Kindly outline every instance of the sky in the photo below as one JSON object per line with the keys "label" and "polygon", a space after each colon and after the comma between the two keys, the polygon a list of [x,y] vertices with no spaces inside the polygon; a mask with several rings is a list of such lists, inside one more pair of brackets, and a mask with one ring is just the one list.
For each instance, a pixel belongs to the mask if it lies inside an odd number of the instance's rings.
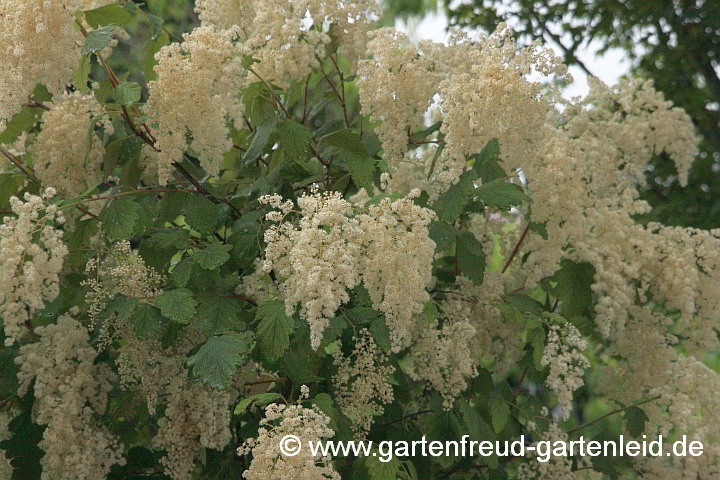
{"label": "sky", "polygon": [[[596,42],[592,42],[587,48],[578,51],[577,55],[593,74],[609,85],[615,84],[623,74],[628,73],[630,65],[626,55],[622,50],[617,49],[611,50],[602,55],[596,54],[602,44]],[[410,25],[401,20],[396,21],[396,28],[405,32],[415,39],[427,39],[443,43],[447,38],[447,19],[442,12],[433,12],[420,21]],[[564,90],[563,95],[567,98],[586,95],[588,91],[587,74],[578,67],[570,67],[570,71],[574,79],[574,83],[569,86]],[[550,46],[560,54],[561,51],[558,46],[551,43]]]}

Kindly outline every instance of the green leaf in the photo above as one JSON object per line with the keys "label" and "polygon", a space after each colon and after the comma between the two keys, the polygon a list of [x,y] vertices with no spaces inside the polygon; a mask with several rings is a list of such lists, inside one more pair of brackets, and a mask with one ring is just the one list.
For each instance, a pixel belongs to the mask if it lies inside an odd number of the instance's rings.
{"label": "green leaf", "polygon": [[292,159],[305,158],[310,154],[309,144],[313,137],[312,132],[305,126],[294,120],[287,120],[280,123],[277,128],[279,144],[284,150],[285,154]]}
{"label": "green leaf", "polygon": [[645,430],[645,425],[649,420],[649,419],[643,410],[636,406],[632,406],[625,410],[624,419],[625,417],[627,431],[634,437],[639,437]]}
{"label": "green leaf", "polygon": [[165,321],[159,309],[147,303],[140,303],[135,309],[132,316],[132,322],[134,326],[137,337],[143,339],[160,332]]}
{"label": "green leaf", "polygon": [[9,200],[11,196],[16,196],[25,185],[27,178],[23,173],[2,173],[0,176],[0,208],[5,209],[9,209]]}
{"label": "green leaf", "polygon": [[508,404],[502,398],[496,397],[492,397],[489,402],[489,406],[492,426],[494,431],[499,434],[505,426],[510,416],[510,410]]}
{"label": "green leaf", "polygon": [[88,33],[82,53],[84,55],[95,53],[107,47],[110,43],[113,37],[113,32],[116,27],[112,25],[110,25],[93,30]]}
{"label": "green leaf", "polygon": [[391,343],[389,329],[383,316],[375,318],[371,321],[369,330],[372,334],[376,344],[384,351],[389,352],[391,347]]}
{"label": "green leaf", "polygon": [[181,260],[176,264],[174,265],[170,274],[170,278],[174,286],[178,288],[182,288],[186,286],[190,279],[192,271],[192,267],[193,263],[188,259],[186,258]]}
{"label": "green leaf", "polygon": [[132,318],[133,313],[140,302],[137,298],[128,297],[124,295],[116,295],[113,299],[109,301],[104,311],[109,315],[116,315],[121,322],[124,322]]}
{"label": "green leaf", "polygon": [[85,18],[87,22],[91,27],[96,28],[101,25],[108,25],[113,24],[118,25],[122,25],[131,21],[135,17],[132,13],[118,3],[113,3],[91,10],[85,12]]}
{"label": "green leaf", "polygon": [[270,300],[262,303],[258,305],[256,315],[260,322],[257,328],[258,344],[261,354],[269,361],[274,361],[280,358],[290,346],[290,336],[294,329],[294,320],[286,314],[285,306],[283,300]]}
{"label": "green leaf", "polygon": [[87,85],[91,68],[91,60],[89,56],[82,56],[78,67],[73,73],[72,80],[78,90],[83,93],[87,93],[89,89],[88,85]]}
{"label": "green leaf", "polygon": [[187,359],[187,365],[192,368],[194,376],[213,389],[223,389],[229,385],[236,371],[237,366],[245,362],[251,349],[252,343],[252,334],[248,332],[241,334],[236,333],[214,336],[209,339],[192,355]]}
{"label": "green leaf", "polygon": [[560,268],[551,279],[557,283],[554,289],[555,294],[561,300],[561,312],[568,318],[578,316],[589,315],[592,305],[592,293],[591,286],[594,281],[595,268],[590,264],[586,263],[576,263],[566,259],[562,259]]}
{"label": "green leaf", "polygon": [[319,147],[321,150],[328,147],[333,147],[353,154],[360,157],[368,157],[368,153],[359,136],[349,130],[338,130],[322,137],[319,142]]}
{"label": "green leaf", "polygon": [[219,267],[229,260],[230,256],[229,252],[233,249],[232,245],[215,242],[203,249],[194,252],[191,258],[204,269],[213,270]]}
{"label": "green leaf", "polygon": [[433,210],[436,212],[439,219],[449,223],[453,223],[463,211],[472,198],[475,192],[474,182],[476,178],[476,173],[470,170],[463,173],[460,177],[457,183],[452,185],[436,199],[432,206]]}
{"label": "green leaf", "polygon": [[4,450],[14,469],[9,480],[40,480],[42,471],[40,460],[46,453],[37,446],[43,438],[44,426],[38,425],[34,422],[32,413],[34,400],[34,383],[28,391],[25,397],[20,402],[21,411],[8,423],[8,429],[12,436],[8,439],[0,442],[0,449]]}
{"label": "green leaf", "polygon": [[429,236],[436,244],[436,251],[441,252],[450,247],[450,245],[454,243],[459,232],[455,227],[445,222],[435,221],[429,224]]}
{"label": "green leaf", "polygon": [[156,296],[155,300],[155,304],[160,310],[165,317],[180,323],[189,324],[194,317],[195,319],[197,302],[193,297],[193,292],[183,287],[178,289],[165,291]]}
{"label": "green leaf", "polygon": [[124,106],[131,106],[141,100],[142,88],[137,82],[123,82],[117,86],[114,92],[114,98],[117,103]]}
{"label": "green leaf", "polygon": [[330,321],[328,327],[324,330],[323,335],[323,345],[326,345],[330,343],[339,338],[343,331],[347,328],[348,324],[343,318],[339,317],[333,317]]}
{"label": "green leaf", "polygon": [[128,197],[123,197],[112,200],[104,212],[102,225],[105,232],[108,237],[115,240],[123,240],[131,237],[136,226],[140,218],[139,212],[140,206],[132,199]]}
{"label": "green leaf", "polygon": [[27,107],[23,107],[18,113],[14,114],[10,120],[8,121],[5,129],[0,135],[0,144],[7,144],[15,142],[23,132],[27,131],[33,127],[37,119],[33,108]]}
{"label": "green leaf", "polygon": [[190,232],[188,230],[181,228],[176,228],[174,229],[163,229],[152,234],[147,240],[149,244],[157,248],[164,249],[184,250],[190,248],[191,236]]}
{"label": "green leaf", "polygon": [[475,190],[475,195],[487,205],[493,206],[505,210],[525,202],[532,202],[531,198],[526,195],[520,186],[507,182],[502,178],[498,178],[482,185]]}
{"label": "green leaf", "polygon": [[386,462],[380,460],[388,458],[381,455],[381,452],[375,450],[372,455],[365,458],[365,464],[368,471],[368,475],[371,480],[397,480],[401,465],[400,459],[393,455],[390,461]]}
{"label": "green leaf", "polygon": [[265,406],[275,401],[284,398],[281,394],[273,392],[267,392],[253,395],[242,399],[237,405],[234,411],[234,414],[239,415],[243,414],[252,404],[259,407]]}
{"label": "green leaf", "polygon": [[376,162],[368,156],[362,156],[351,153],[341,152],[338,157],[347,162],[349,172],[352,179],[359,188],[365,188],[368,195],[372,195],[374,191],[373,177],[376,169]]}
{"label": "green leaf", "polygon": [[[157,65],[157,61],[155,58],[156,53],[159,52],[162,47],[166,46],[171,42],[168,34],[162,30],[146,44],[144,56],[142,62],[142,68],[145,79],[148,82],[156,80],[157,76],[153,68]],[[130,3],[132,2],[126,2],[126,5]]]}
{"label": "green leaf", "polygon": [[242,161],[246,163],[255,161],[263,152],[267,146],[270,138],[276,127],[276,120],[273,118],[257,126],[252,139],[250,146],[243,156]]}
{"label": "green leaf", "polygon": [[201,195],[191,195],[186,201],[183,210],[186,222],[194,229],[202,233],[209,233],[214,231],[218,227],[221,220],[221,214],[219,206],[215,204],[205,196]]}
{"label": "green leaf", "polygon": [[485,267],[485,256],[482,243],[478,241],[472,233],[467,231],[460,231],[457,236],[457,244],[456,248],[457,262],[458,267],[462,274],[472,281],[474,284],[479,285],[483,282]]}
{"label": "green leaf", "polygon": [[485,184],[496,179],[507,178],[508,175],[500,165],[501,161],[499,154],[499,142],[497,138],[490,140],[479,154],[474,154],[469,156],[469,160],[473,162],[473,169]]}
{"label": "green leaf", "polygon": [[198,304],[196,311],[197,322],[199,326],[205,330],[213,333],[217,333],[230,330],[237,330],[244,326],[240,324],[239,317],[243,311],[236,299],[214,294],[202,294],[197,296]]}

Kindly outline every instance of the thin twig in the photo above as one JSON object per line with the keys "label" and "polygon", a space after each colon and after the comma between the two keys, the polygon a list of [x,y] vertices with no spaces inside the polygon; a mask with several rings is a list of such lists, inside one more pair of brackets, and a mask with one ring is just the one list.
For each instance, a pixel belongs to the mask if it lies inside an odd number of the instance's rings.
{"label": "thin twig", "polygon": [[501,273],[505,273],[509,267],[512,262],[514,258],[517,254],[524,240],[528,233],[530,226],[531,222],[529,220],[527,224],[523,231],[521,236],[510,255],[504,266]]}
{"label": "thin twig", "polygon": [[661,395],[657,395],[655,396],[638,402],[612,411],[601,416],[593,420],[579,426],[572,428],[565,433],[570,434],[583,429],[587,427],[591,426],[600,421],[608,417],[624,411],[630,408],[635,407],[657,400],[661,398]]}

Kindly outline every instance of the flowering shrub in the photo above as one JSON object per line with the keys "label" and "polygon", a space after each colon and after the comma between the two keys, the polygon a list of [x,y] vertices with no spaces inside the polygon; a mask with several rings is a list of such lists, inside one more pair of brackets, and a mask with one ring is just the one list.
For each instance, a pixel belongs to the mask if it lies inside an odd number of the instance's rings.
{"label": "flowering shrub", "polygon": [[[638,195],[647,162],[658,154],[673,159],[682,184],[694,159],[696,140],[690,119],[643,80],[627,80],[610,88],[595,80],[586,99],[564,100],[557,89],[571,79],[565,66],[542,44],[519,50],[506,26],[477,39],[456,31],[447,44],[412,42],[397,30],[374,28],[379,13],[375,0],[339,1],[198,0],[195,6],[201,26],[172,40],[157,16],[133,1],[11,0],[0,4],[0,211],[0,315],[4,340],[0,355],[0,479],[373,479],[569,478],[720,479],[720,421],[715,417],[720,381],[704,354],[717,350],[720,309],[720,232],[639,223],[636,219],[650,208]],[[406,456],[382,464],[374,457],[282,456],[278,442],[286,434],[306,440],[458,440],[468,434],[476,440],[610,438],[683,435],[706,446],[702,457],[560,458],[543,465],[524,457],[461,458]],[[125,64],[115,60],[128,44],[146,49],[145,64]]]}

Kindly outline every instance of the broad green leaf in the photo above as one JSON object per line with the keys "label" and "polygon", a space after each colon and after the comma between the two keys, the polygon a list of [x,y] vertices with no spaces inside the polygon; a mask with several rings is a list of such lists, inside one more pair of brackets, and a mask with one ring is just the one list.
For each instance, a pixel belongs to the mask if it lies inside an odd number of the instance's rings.
{"label": "broad green leaf", "polygon": [[277,128],[278,138],[280,145],[284,150],[286,155],[292,159],[305,158],[310,154],[309,144],[312,140],[313,136],[312,132],[305,126],[294,120],[287,120],[280,123]]}
{"label": "broad green leaf", "polygon": [[4,450],[5,455],[9,459],[14,470],[8,480],[40,480],[42,472],[40,460],[46,453],[37,446],[43,439],[43,433],[46,427],[37,424],[33,414],[34,392],[34,383],[29,389],[25,397],[19,400],[20,411],[7,425],[9,438],[0,442],[0,449]]}
{"label": "broad green leaf", "polygon": [[554,289],[555,294],[561,300],[561,311],[565,316],[569,318],[577,316],[589,315],[592,304],[592,293],[591,286],[594,281],[595,270],[593,266],[587,263],[576,263],[566,259],[561,261],[560,268],[551,279],[557,283]]}
{"label": "broad green leaf", "polygon": [[116,88],[114,94],[115,101],[119,104],[125,106],[130,106],[140,101],[142,92],[142,88],[137,82],[122,82]]}
{"label": "broad green leaf", "polygon": [[276,126],[276,120],[273,118],[257,126],[253,135],[253,138],[249,147],[244,154],[242,159],[244,163],[255,161],[263,152],[268,145],[271,135],[275,132]]}
{"label": "broad green leaf", "polygon": [[195,309],[197,305],[197,301],[193,297],[193,292],[184,288],[164,291],[155,297],[155,304],[160,310],[165,317],[180,323],[190,323],[196,314]]}
{"label": "broad green leaf", "polygon": [[[142,70],[146,81],[149,82],[154,80],[158,77],[153,68],[157,65],[157,61],[155,58],[156,53],[163,47],[168,45],[170,41],[169,35],[162,30],[157,33],[157,35],[149,41],[145,47],[145,51],[142,63]],[[130,3],[132,2],[126,2],[126,5]]]}
{"label": "broad green leaf", "polygon": [[371,321],[369,330],[372,334],[376,344],[384,351],[389,352],[391,347],[390,332],[383,316],[375,318]]}
{"label": "broad green leaf", "polygon": [[367,151],[359,136],[348,130],[338,130],[322,137],[319,142],[319,148],[322,149],[329,147],[333,147],[345,151],[349,152],[357,156],[364,157],[368,157]]}
{"label": "broad green leaf", "polygon": [[499,141],[495,138],[490,140],[479,154],[472,154],[469,158],[473,163],[472,167],[480,179],[485,183],[498,179],[502,179],[507,178],[507,174],[500,165],[501,160],[499,156]]}
{"label": "broad green leaf", "polygon": [[165,322],[165,320],[158,308],[146,303],[140,303],[134,310],[132,317],[132,322],[135,328],[136,335],[141,339],[150,337],[150,336],[160,332]]}
{"label": "broad green leaf", "polygon": [[89,76],[91,69],[91,60],[89,56],[82,56],[78,67],[73,73],[72,80],[78,90],[83,93],[87,93],[89,91],[88,82]]}
{"label": "broad green leaf", "polygon": [[202,233],[209,233],[215,230],[218,226],[221,220],[221,208],[205,196],[196,194],[197,195],[190,195],[185,202],[183,210],[186,222],[194,229]]}
{"label": "broad green leaf", "polygon": [[243,414],[252,404],[259,407],[265,406],[278,400],[284,398],[281,394],[273,392],[266,392],[268,393],[263,393],[252,395],[241,400],[235,407],[234,414],[239,415]]}
{"label": "broad green leaf", "polygon": [[110,315],[116,315],[119,321],[124,322],[132,318],[134,312],[139,303],[140,303],[138,299],[121,295],[117,295],[106,305],[105,311]]}
{"label": "broad green leaf", "polygon": [[130,197],[122,197],[112,200],[103,213],[103,221],[102,223],[103,229],[109,238],[116,240],[123,240],[131,237],[140,218],[139,210],[141,206]]}
{"label": "broad green leaf", "polygon": [[507,182],[502,178],[498,178],[482,185],[475,190],[475,194],[481,201],[487,205],[496,207],[500,209],[506,210],[513,206],[519,205],[525,202],[532,202],[531,198],[526,195],[520,186]]}
{"label": "broad green leaf", "polygon": [[364,156],[351,153],[341,152],[339,155],[340,158],[346,161],[351,176],[355,184],[360,188],[365,188],[368,195],[372,195],[374,191],[373,177],[376,169],[376,163],[373,159],[366,155]]}
{"label": "broad green leaf", "polygon": [[401,465],[401,461],[393,455],[391,460],[387,462],[381,460],[381,459],[386,460],[388,457],[381,455],[381,451],[375,450],[371,456],[365,457],[365,464],[368,471],[369,480],[397,480]]}
{"label": "broad green leaf", "polygon": [[[23,107],[19,112],[13,115],[11,119],[7,123],[6,128],[0,134],[0,144],[7,144],[15,142],[22,133],[27,131],[35,125],[37,119],[34,110],[36,110],[29,107]],[[2,162],[6,163],[4,158]]]}
{"label": "broad green leaf", "polygon": [[169,249],[182,250],[190,248],[191,244],[191,235],[188,230],[181,228],[175,228],[173,229],[163,229],[152,234],[147,240],[152,246],[163,249]]}
{"label": "broad green leaf", "polygon": [[27,178],[23,173],[2,173],[0,176],[0,209],[9,209],[9,200],[11,196],[16,196],[25,185]]}
{"label": "broad green leaf", "polygon": [[329,326],[324,330],[323,335],[323,344],[326,345],[330,343],[339,338],[343,331],[347,328],[348,324],[343,318],[339,317],[333,317],[330,321]]}
{"label": "broad green leaf", "polygon": [[510,410],[508,405],[503,398],[496,397],[492,397],[489,402],[489,406],[492,425],[495,432],[499,434],[504,428],[510,416]]}
{"label": "broad green leaf", "polygon": [[190,280],[190,276],[192,272],[192,267],[193,263],[188,258],[184,258],[174,265],[170,273],[170,278],[174,287],[181,288],[186,286]]}
{"label": "broad green leaf", "polygon": [[256,315],[260,322],[257,328],[258,345],[261,353],[266,359],[272,362],[281,357],[289,347],[290,343],[290,335],[294,329],[294,320],[286,314],[285,306],[283,300],[272,300],[258,304]]}
{"label": "broad green leaf", "polygon": [[188,358],[187,363],[192,369],[194,376],[213,389],[223,389],[230,384],[238,366],[244,362],[248,356],[252,347],[252,334],[248,332],[241,334],[234,333],[214,336],[209,339],[192,355]]}
{"label": "broad green leaf", "polygon": [[467,231],[460,231],[457,236],[456,254],[458,267],[462,274],[472,281],[476,285],[482,284],[484,276],[485,266],[485,256],[482,243],[478,241],[472,233]]}
{"label": "broad green leaf", "polygon": [[469,169],[461,175],[457,183],[452,185],[443,193],[438,197],[432,205],[432,209],[436,212],[439,219],[446,222],[451,223],[455,221],[463,211],[472,198],[475,192],[474,182],[476,178],[476,173]]}
{"label": "broad green leaf", "polygon": [[85,19],[91,27],[96,28],[101,25],[108,25],[113,24],[118,25],[122,25],[131,21],[135,17],[132,13],[118,3],[116,2],[91,10],[85,12]]}
{"label": "broad green leaf", "polygon": [[634,437],[639,437],[645,430],[645,425],[649,420],[644,411],[638,407],[634,406],[625,410],[624,416],[626,423],[626,430]]}
{"label": "broad green leaf", "polygon": [[230,330],[238,330],[245,326],[240,323],[239,316],[243,311],[239,304],[239,300],[220,295],[212,294],[202,294],[196,296],[198,303],[196,311],[197,323],[203,329],[213,333],[217,333]]}
{"label": "broad green leaf", "polygon": [[455,227],[445,222],[435,221],[429,224],[429,236],[436,244],[436,252],[441,252],[447,249],[455,242],[458,231]]}
{"label": "broad green leaf", "polygon": [[112,25],[110,25],[93,30],[89,32],[86,38],[85,44],[82,51],[83,55],[88,55],[100,51],[108,46],[113,38],[113,32],[116,27]]}
{"label": "broad green leaf", "polygon": [[503,298],[508,304],[513,306],[522,312],[529,313],[536,315],[540,315],[544,310],[543,304],[528,296],[520,293],[508,293]]}
{"label": "broad green leaf", "polygon": [[213,270],[219,267],[229,260],[230,256],[229,252],[233,249],[232,245],[215,242],[201,250],[198,250],[194,252],[191,258],[202,267],[209,270]]}

